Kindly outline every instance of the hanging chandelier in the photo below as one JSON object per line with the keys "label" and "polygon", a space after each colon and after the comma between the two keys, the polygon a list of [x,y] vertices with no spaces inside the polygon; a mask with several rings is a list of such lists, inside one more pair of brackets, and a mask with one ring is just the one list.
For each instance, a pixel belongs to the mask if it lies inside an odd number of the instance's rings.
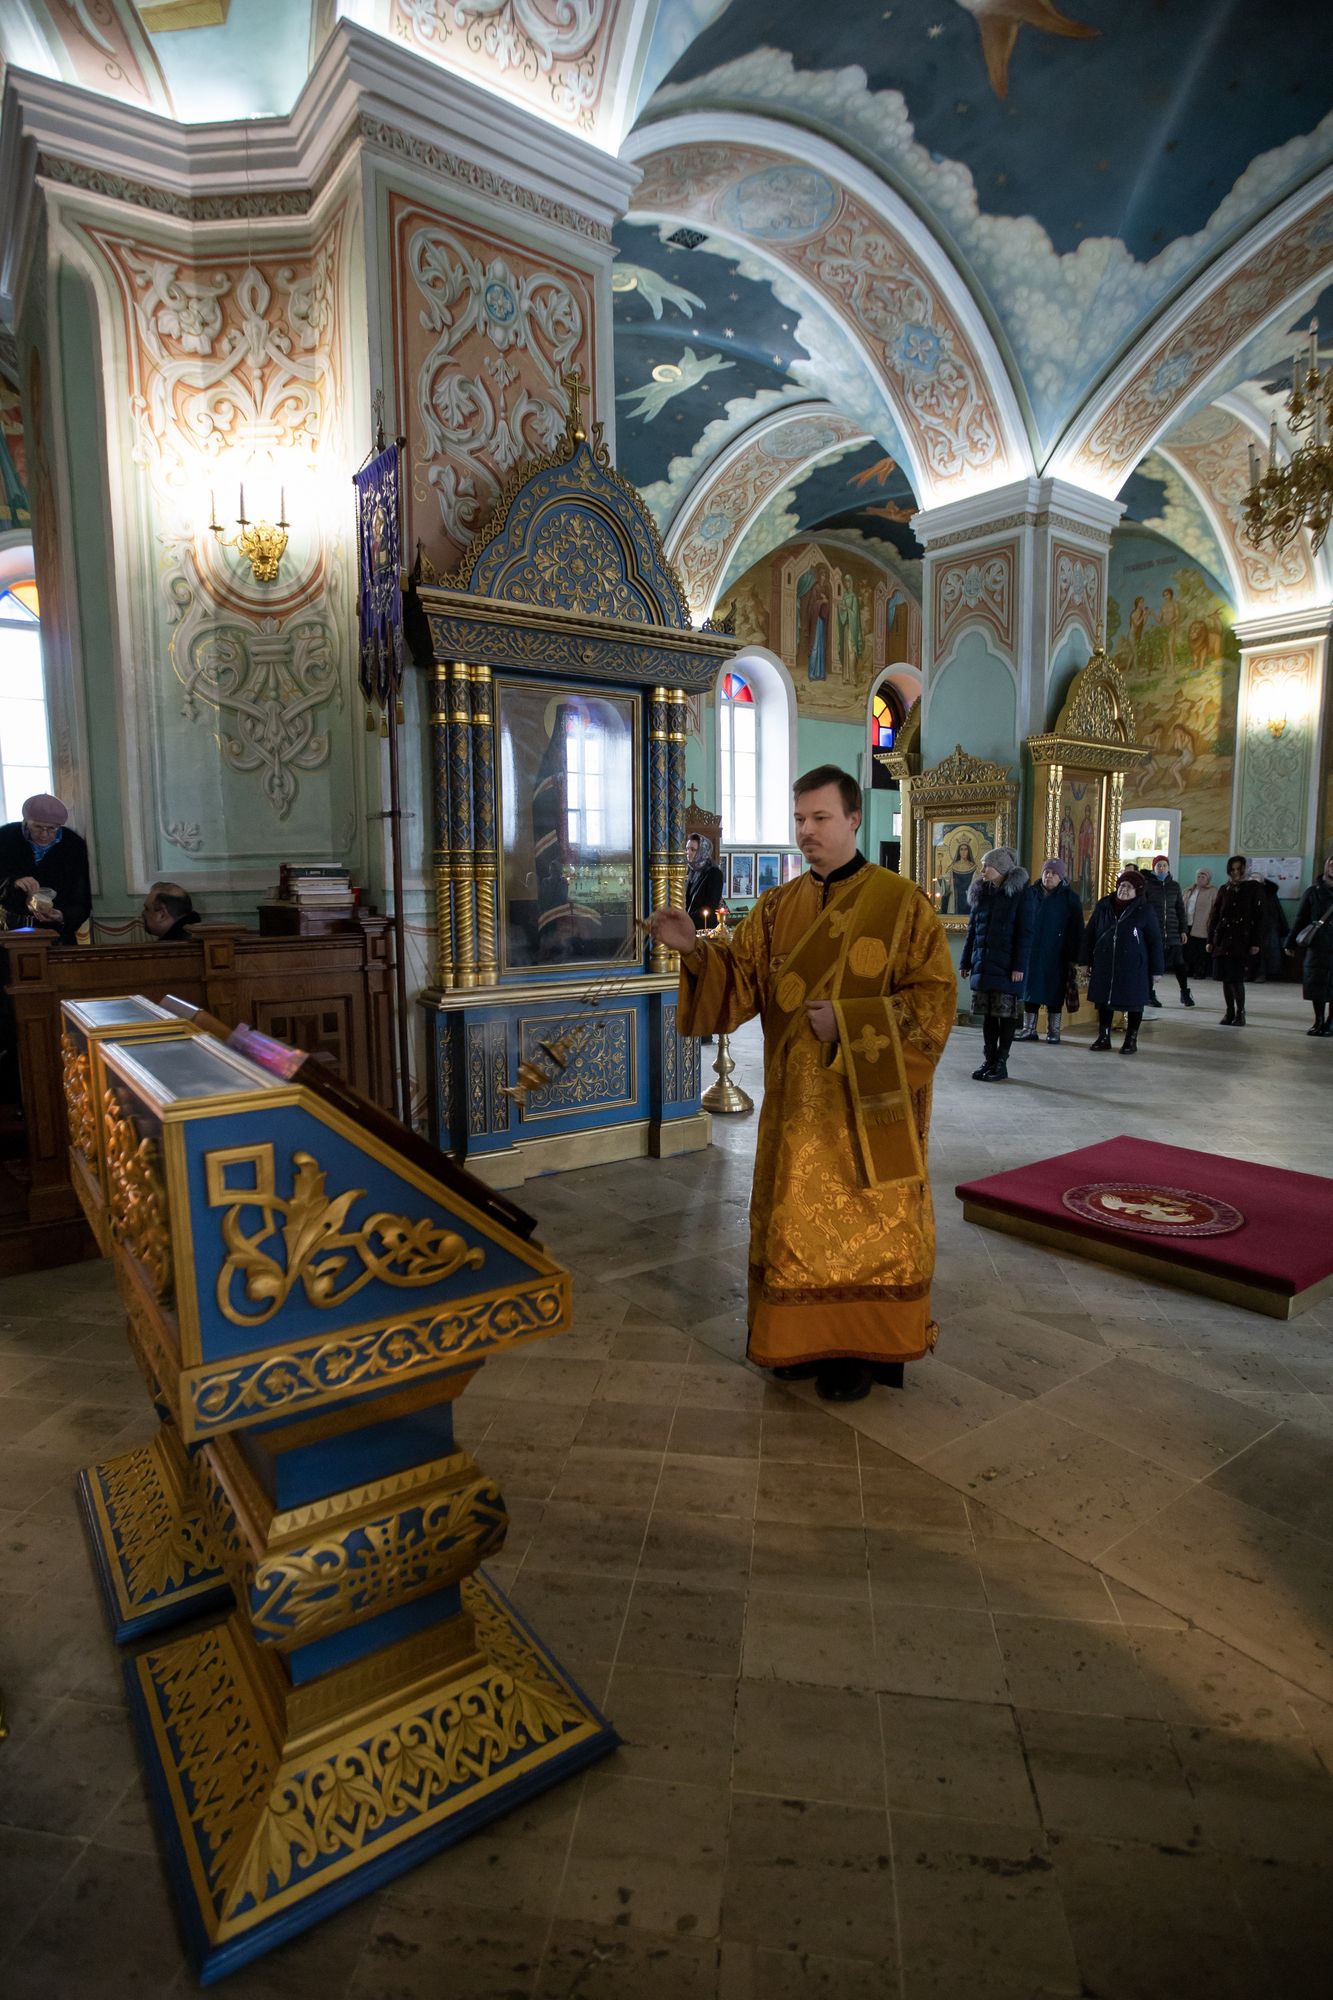
{"label": "hanging chandelier", "polygon": [[1312,323],[1305,369],[1298,354],[1293,360],[1292,389],[1286,404],[1288,430],[1301,440],[1285,467],[1277,462],[1277,419],[1271,422],[1268,467],[1262,471],[1258,451],[1251,445],[1249,454],[1250,486],[1244,505],[1247,537],[1255,547],[1268,540],[1279,551],[1307,528],[1316,553],[1325,539],[1333,510],[1333,367],[1319,375],[1317,321]]}

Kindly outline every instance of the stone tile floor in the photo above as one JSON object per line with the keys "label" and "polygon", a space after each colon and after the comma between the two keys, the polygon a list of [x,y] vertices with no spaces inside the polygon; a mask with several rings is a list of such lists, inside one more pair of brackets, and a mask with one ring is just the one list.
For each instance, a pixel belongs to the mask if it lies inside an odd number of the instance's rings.
{"label": "stone tile floor", "polygon": [[[1305,1012],[1293,990],[1256,988],[1244,1036],[1218,1029],[1211,988],[1196,1012],[1152,1015],[1138,1060],[1090,1063],[1078,1040],[1017,1050],[1007,1088],[971,1084],[979,1037],[959,1029],[939,1075],[932,1152],[939,1207],[939,1352],[890,1393],[838,1414],[768,1382],[743,1362],[743,1269],[752,1121],[716,1121],[716,1147],[689,1160],[609,1166],[527,1186],[546,1241],[576,1272],[576,1327],[566,1338],[489,1366],[464,1397],[459,1430],[507,1492],[513,1521],[498,1578],[616,1722],[625,1744],[613,1759],[394,1883],[226,1983],[238,2000],[622,2000],[1033,2000],[1079,1994],[1114,2000],[1323,1995],[1333,1954],[1333,1303],[1287,1326],[963,1225],[951,1191],[957,1179],[1126,1131],[1327,1174],[1333,1046],[1304,1039]],[[0,1933],[11,2000],[103,2000],[190,1992],[71,1486],[76,1467],[145,1438],[151,1427],[104,1266],[0,1283],[0,1666],[12,1731],[0,1754]],[[740,1080],[757,1090],[758,1040],[739,1037]]]}

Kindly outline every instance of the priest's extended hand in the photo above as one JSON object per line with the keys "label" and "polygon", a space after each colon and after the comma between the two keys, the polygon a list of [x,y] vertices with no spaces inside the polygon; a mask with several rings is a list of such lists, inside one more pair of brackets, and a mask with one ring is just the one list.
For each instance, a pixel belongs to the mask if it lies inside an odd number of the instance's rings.
{"label": "priest's extended hand", "polygon": [[659,908],[652,913],[648,926],[655,942],[680,953],[688,953],[694,950],[696,941],[695,925],[682,911],[665,908]]}

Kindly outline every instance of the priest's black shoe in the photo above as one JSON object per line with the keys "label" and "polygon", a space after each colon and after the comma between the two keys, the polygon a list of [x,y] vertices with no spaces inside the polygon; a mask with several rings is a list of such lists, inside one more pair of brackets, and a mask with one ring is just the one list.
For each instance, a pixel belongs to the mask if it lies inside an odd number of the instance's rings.
{"label": "priest's black shoe", "polygon": [[904,1364],[900,1362],[883,1362],[869,1364],[873,1382],[878,1385],[900,1389],[904,1387]]}
{"label": "priest's black shoe", "polygon": [[820,1373],[820,1364],[812,1362],[774,1367],[771,1371],[775,1379],[782,1381],[801,1381],[815,1378]]}
{"label": "priest's black shoe", "polygon": [[1112,1046],[1111,1036],[1108,1031],[1102,1030],[1090,1045],[1090,1052],[1109,1050]]}
{"label": "priest's black shoe", "polygon": [[872,1386],[872,1372],[869,1366],[858,1361],[841,1360],[828,1363],[821,1367],[816,1378],[817,1392],[821,1399],[832,1402],[854,1402],[867,1397]]}

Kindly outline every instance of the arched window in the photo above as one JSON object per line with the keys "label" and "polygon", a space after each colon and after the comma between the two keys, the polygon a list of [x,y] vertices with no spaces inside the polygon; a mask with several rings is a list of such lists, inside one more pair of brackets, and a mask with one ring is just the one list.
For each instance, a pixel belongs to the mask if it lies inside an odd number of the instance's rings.
{"label": "arched window", "polygon": [[870,750],[891,750],[905,718],[900,697],[887,681],[874,694],[870,736]]}
{"label": "arched window", "polygon": [[744,650],[722,674],[717,685],[717,796],[725,847],[790,845],[792,837],[790,785],[795,772],[796,730],[794,693],[789,672],[777,656],[755,646]]}
{"label": "arched window", "polygon": [[0,772],[3,782],[5,820],[18,820],[24,800],[34,794],[52,790],[52,776],[44,681],[41,655],[38,592],[32,576],[21,577],[0,587]]}
{"label": "arched window", "polygon": [[719,689],[718,713],[722,814],[727,839],[735,843],[756,842],[759,838],[759,811],[761,766],[758,707],[752,682],[737,670],[724,674]]}

